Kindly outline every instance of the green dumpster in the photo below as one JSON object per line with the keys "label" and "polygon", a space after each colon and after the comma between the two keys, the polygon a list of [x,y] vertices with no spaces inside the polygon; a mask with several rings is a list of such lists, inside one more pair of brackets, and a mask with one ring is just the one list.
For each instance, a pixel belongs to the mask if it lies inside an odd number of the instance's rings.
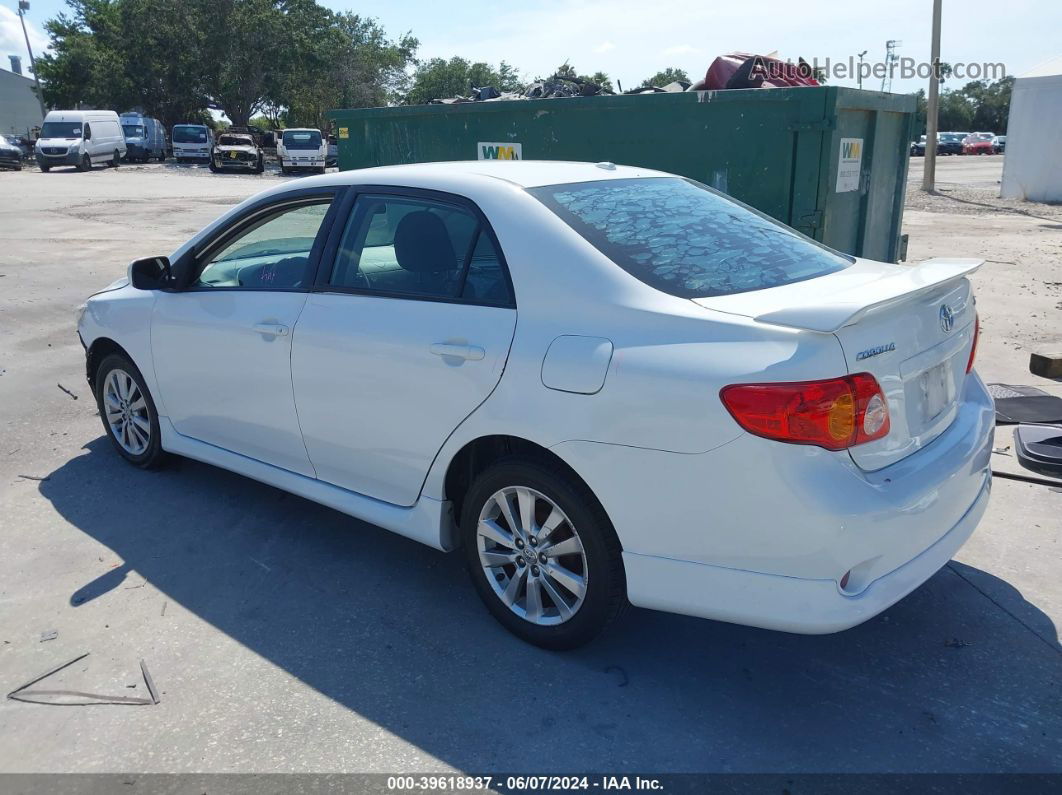
{"label": "green dumpster", "polygon": [[329,114],[338,133],[340,170],[419,162],[479,159],[532,159],[604,161],[652,168],[684,175],[719,189],[833,247],[847,253],[890,262],[900,258],[900,234],[909,150],[915,110],[915,97],[836,87],[806,87],[673,93],[336,110]]}

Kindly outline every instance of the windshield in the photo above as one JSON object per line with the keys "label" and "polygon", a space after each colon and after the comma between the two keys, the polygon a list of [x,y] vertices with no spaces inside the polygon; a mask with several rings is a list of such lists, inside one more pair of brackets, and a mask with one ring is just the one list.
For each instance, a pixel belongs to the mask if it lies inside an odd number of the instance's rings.
{"label": "windshield", "polygon": [[123,125],[123,130],[125,138],[132,138],[143,137],[145,133],[143,125]]}
{"label": "windshield", "polygon": [[230,135],[221,135],[218,140],[218,146],[253,146],[253,140],[249,137]]}
{"label": "windshield", "polygon": [[203,126],[185,125],[178,125],[173,128],[172,139],[173,143],[207,143],[207,128]]}
{"label": "windshield", "polygon": [[715,296],[773,287],[825,275],[846,268],[853,261],[755,210],[700,183],[677,177],[611,180],[540,187],[528,190],[613,262],[643,282],[668,294],[688,298]]}
{"label": "windshield", "polygon": [[320,131],[312,130],[314,131],[285,131],[283,134],[283,144],[285,148],[292,149],[317,149],[321,146],[322,138]]}
{"label": "windshield", "polygon": [[82,122],[45,122],[41,129],[39,138],[80,138],[82,134]]}

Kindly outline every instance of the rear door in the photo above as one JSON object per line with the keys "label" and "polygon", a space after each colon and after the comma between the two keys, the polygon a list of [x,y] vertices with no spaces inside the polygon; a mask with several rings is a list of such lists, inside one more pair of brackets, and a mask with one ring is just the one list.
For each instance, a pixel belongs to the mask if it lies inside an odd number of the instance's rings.
{"label": "rear door", "polygon": [[403,507],[415,504],[432,461],[452,431],[489,396],[501,377],[515,329],[516,309],[503,255],[486,219],[468,201],[450,195],[385,189],[359,194],[343,224],[338,219],[331,244],[331,268],[322,263],[316,285],[295,328],[292,351],[292,381],[306,449],[320,480]]}

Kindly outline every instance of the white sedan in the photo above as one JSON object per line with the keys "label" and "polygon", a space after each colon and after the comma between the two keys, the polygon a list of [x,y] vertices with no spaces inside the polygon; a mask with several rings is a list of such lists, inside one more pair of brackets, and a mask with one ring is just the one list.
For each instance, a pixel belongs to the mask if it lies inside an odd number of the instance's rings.
{"label": "white sedan", "polygon": [[139,467],[156,466],[168,452],[233,470],[445,551],[461,548],[476,588],[495,617],[518,636],[547,648],[569,648],[591,639],[628,604],[792,632],[831,633],[865,621],[915,589],[948,561],[981,520],[989,495],[994,406],[973,366],[978,327],[968,275],[976,260],[938,259],[911,266],[865,261],[840,254],[701,184],[672,175],[624,166],[528,161],[425,164],[354,171],[307,179],[260,193],[232,209],[171,255],[132,262],[129,276],[90,298],[80,314],[79,331],[104,427],[118,453]]}

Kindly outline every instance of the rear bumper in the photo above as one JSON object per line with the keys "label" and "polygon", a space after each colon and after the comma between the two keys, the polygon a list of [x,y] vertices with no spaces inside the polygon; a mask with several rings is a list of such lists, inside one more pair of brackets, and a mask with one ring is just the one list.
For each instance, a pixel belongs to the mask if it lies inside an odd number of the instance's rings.
{"label": "rear bumper", "polygon": [[981,492],[964,516],[940,539],[913,559],[875,580],[859,594],[850,596],[842,592],[835,580],[813,580],[760,573],[627,552],[623,553],[629,598],[632,604],[648,608],[776,630],[805,634],[827,634],[851,628],[879,614],[920,586],[947,563],[972,534],[986,510],[991,487],[991,476],[987,475]]}

